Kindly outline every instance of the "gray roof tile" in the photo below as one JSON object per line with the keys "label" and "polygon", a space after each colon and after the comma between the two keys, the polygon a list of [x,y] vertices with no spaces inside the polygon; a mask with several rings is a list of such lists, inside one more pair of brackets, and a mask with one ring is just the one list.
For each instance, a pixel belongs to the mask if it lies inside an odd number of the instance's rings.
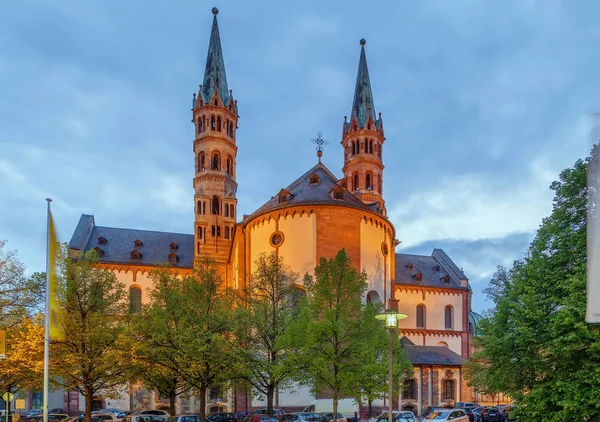
{"label": "gray roof tile", "polygon": [[448,348],[443,346],[427,346],[405,345],[403,347],[408,353],[410,361],[413,365],[448,365],[461,366],[465,363],[465,359],[461,356]]}
{"label": "gray roof tile", "polygon": [[[275,195],[267,202],[244,220],[249,220],[261,214],[281,208],[304,204],[327,204],[348,206],[372,212],[376,210],[362,202],[346,189],[343,189],[343,200],[339,200],[333,199],[330,193],[333,188],[337,187],[337,178],[328,170],[324,164],[318,163],[286,188],[291,194],[287,202],[279,203],[279,194]],[[310,176],[315,173],[320,179],[318,184],[310,185]]]}
{"label": "gray roof tile", "polygon": [[[461,286],[461,279],[449,268],[449,262],[456,266],[442,250],[442,252],[446,259],[443,263],[437,258],[441,255],[433,256],[427,256],[396,253],[396,276],[395,283],[398,284],[433,287],[459,289],[468,289],[470,288]],[[422,281],[417,281],[417,275],[419,272],[422,276]],[[449,276],[449,283],[444,282],[444,276]],[[461,271],[462,277],[466,278]],[[441,249],[437,249],[434,251],[441,251]]]}
{"label": "gray roof tile", "polygon": [[[180,268],[192,268],[194,256],[194,236],[190,234],[185,234],[120,228],[95,226],[93,216],[83,214],[69,244],[72,248],[88,251],[98,247],[102,250],[102,262],[126,264],[149,265],[168,262],[168,256],[173,252],[177,254],[179,261],[176,266]],[[138,250],[142,255],[141,261],[131,259],[132,250]],[[86,229],[90,231],[83,243],[81,240]],[[135,240],[141,240],[143,246],[135,247]],[[106,244],[100,244],[98,240],[101,236],[106,240]],[[170,250],[173,242],[177,245],[177,250]]]}

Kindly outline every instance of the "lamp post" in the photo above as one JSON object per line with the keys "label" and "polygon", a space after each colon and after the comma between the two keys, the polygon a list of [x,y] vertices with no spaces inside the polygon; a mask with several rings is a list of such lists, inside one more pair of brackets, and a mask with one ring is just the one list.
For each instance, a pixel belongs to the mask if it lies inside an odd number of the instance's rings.
{"label": "lamp post", "polygon": [[385,326],[388,330],[389,334],[388,355],[389,388],[388,393],[389,406],[388,413],[388,422],[393,422],[393,403],[392,399],[393,393],[393,339],[396,334],[398,320],[407,318],[406,314],[399,313],[392,309],[388,308],[385,312],[376,316],[376,319],[385,321]]}

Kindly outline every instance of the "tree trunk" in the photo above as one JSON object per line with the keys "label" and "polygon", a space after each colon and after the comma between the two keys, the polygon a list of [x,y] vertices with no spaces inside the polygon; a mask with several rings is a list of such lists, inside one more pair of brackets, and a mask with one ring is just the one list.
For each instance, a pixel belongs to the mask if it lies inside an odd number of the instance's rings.
{"label": "tree trunk", "polygon": [[84,390],[85,392],[85,421],[87,422],[91,422],[91,415],[92,407],[93,393],[92,389],[86,386]]}
{"label": "tree trunk", "polygon": [[368,417],[371,418],[372,418],[372,400],[370,399],[368,399]]}
{"label": "tree trunk", "polygon": [[338,393],[336,392],[334,393],[333,402],[333,422],[337,422],[337,418],[338,400]]}
{"label": "tree trunk", "polygon": [[206,412],[206,400],[207,386],[203,385],[202,385],[199,390],[200,400],[200,408],[199,410],[200,422],[205,422]]}
{"label": "tree trunk", "polygon": [[177,397],[175,389],[173,389],[173,390],[169,392],[169,411],[172,416],[176,415],[176,397]]}
{"label": "tree trunk", "polygon": [[273,385],[269,385],[267,388],[267,414],[270,416],[274,415],[273,414],[273,405],[275,389]]}

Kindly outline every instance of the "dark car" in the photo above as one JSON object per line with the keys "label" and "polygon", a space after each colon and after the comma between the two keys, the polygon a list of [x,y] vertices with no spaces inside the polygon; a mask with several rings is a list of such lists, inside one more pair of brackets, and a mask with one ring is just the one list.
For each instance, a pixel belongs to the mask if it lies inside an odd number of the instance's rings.
{"label": "dark car", "polygon": [[213,414],[206,415],[206,419],[210,422],[237,422],[238,418],[232,413],[217,413]]}
{"label": "dark car", "polygon": [[475,407],[463,407],[459,409],[466,411],[465,412],[469,417],[469,421],[472,422],[477,422],[476,417],[478,414],[476,411],[474,414],[474,410],[477,408]]}
{"label": "dark car", "polygon": [[271,416],[264,414],[252,414],[247,416],[242,420],[245,422],[279,422],[279,421],[276,416]]}
{"label": "dark car", "polygon": [[483,407],[480,413],[481,417],[481,422],[502,422],[502,414],[500,410],[498,408],[494,407],[490,407],[484,406],[486,407]]}

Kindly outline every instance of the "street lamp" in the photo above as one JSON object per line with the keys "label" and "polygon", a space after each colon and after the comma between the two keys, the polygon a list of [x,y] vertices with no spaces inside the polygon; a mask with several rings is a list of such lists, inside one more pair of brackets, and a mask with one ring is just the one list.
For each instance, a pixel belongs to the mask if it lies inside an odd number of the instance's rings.
{"label": "street lamp", "polygon": [[392,397],[393,395],[393,339],[396,334],[398,320],[407,318],[406,314],[399,313],[392,309],[388,308],[384,313],[375,316],[376,319],[385,321],[385,326],[388,330],[389,334],[388,366],[389,378],[389,385],[388,398],[389,402],[388,417],[388,422],[393,422],[393,405]]}

